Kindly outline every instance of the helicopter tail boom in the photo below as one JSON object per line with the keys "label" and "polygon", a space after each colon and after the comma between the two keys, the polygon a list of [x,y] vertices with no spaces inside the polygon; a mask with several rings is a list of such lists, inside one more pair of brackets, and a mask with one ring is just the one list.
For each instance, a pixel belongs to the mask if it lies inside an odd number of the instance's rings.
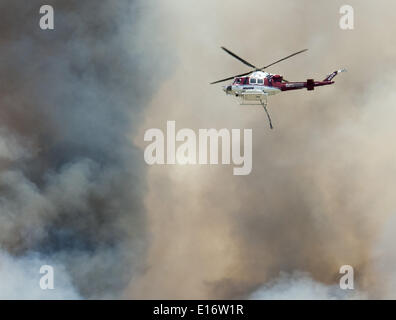
{"label": "helicopter tail boom", "polygon": [[316,87],[321,86],[330,85],[334,83],[334,81],[314,81],[313,79],[309,79],[305,82],[290,82],[283,84],[282,85],[280,89],[282,90],[280,91],[287,91],[292,90],[305,89],[305,88],[310,91],[312,90]]}
{"label": "helicopter tail boom", "polygon": [[290,82],[282,83],[282,84],[280,88],[283,92],[284,91],[302,89],[306,88],[308,91],[314,90],[315,87],[321,86],[330,85],[334,83],[333,78],[338,74],[346,71],[345,69],[342,69],[335,71],[327,76],[323,81],[316,81],[312,79],[309,79],[305,82]]}

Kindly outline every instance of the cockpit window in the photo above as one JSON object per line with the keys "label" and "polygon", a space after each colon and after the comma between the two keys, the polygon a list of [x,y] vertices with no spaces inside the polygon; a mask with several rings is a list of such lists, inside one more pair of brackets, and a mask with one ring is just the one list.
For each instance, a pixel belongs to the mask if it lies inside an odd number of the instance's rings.
{"label": "cockpit window", "polygon": [[251,77],[250,82],[251,84],[256,83],[256,79],[252,78]]}
{"label": "cockpit window", "polygon": [[259,79],[258,78],[257,83],[262,84],[263,84],[263,79]]}

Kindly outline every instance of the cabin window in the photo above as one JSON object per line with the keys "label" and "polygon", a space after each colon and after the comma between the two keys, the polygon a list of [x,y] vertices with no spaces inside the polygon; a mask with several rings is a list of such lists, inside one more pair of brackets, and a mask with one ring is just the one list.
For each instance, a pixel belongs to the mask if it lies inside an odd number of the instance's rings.
{"label": "cabin window", "polygon": [[246,85],[249,83],[249,79],[247,76],[245,79],[244,77],[244,81],[243,84]]}
{"label": "cabin window", "polygon": [[257,83],[256,82],[256,79],[252,78],[251,80],[250,78],[250,83],[253,84]]}
{"label": "cabin window", "polygon": [[263,84],[263,79],[259,79],[258,78],[257,83],[262,84]]}

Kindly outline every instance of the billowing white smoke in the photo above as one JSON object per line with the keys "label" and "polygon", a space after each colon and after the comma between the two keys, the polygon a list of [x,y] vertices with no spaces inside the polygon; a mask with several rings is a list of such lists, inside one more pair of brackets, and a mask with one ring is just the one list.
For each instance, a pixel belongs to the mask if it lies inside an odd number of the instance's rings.
{"label": "billowing white smoke", "polygon": [[[394,272],[396,261],[392,252],[394,245],[391,226],[387,232],[388,217],[396,208],[395,188],[395,142],[396,97],[394,93],[396,68],[395,59],[396,49],[393,32],[395,4],[351,0],[349,4],[355,9],[355,30],[345,31],[339,28],[339,10],[344,1],[250,1],[243,4],[231,0],[226,3],[202,1],[192,9],[192,1],[174,1],[156,7],[167,19],[160,20],[158,32],[174,46],[173,52],[179,60],[178,68],[161,85],[146,115],[138,141],[143,141],[143,131],[148,128],[163,128],[166,120],[175,120],[180,128],[253,128],[253,170],[250,176],[236,178],[229,175],[229,167],[159,166],[149,168],[146,200],[153,239],[149,257],[150,267],[138,288],[131,287],[132,296],[185,298],[244,298],[264,284],[265,297],[271,297],[270,283],[278,297],[282,291],[286,297],[300,298],[316,293],[324,298],[351,298],[337,294],[329,284],[337,285],[339,267],[346,264],[354,266],[359,297],[385,298],[394,292]],[[350,72],[336,78],[335,85],[309,92],[302,91],[279,94],[268,101],[276,129],[269,131],[261,108],[239,106],[233,98],[224,96],[220,85],[208,86],[209,82],[246,71],[245,67],[219,49],[223,45],[255,64],[266,64],[299,49],[310,48],[308,52],[270,68],[269,72],[282,74],[289,80],[320,79],[333,70],[344,67]],[[296,270],[307,272],[309,277],[294,276]],[[276,282],[281,270],[289,275]]]}
{"label": "billowing white smoke", "polygon": [[[30,253],[29,255],[20,257],[11,257],[7,252],[0,251],[0,299],[81,299],[72,284],[69,275],[62,265],[59,265],[47,259],[42,259],[39,254]],[[44,265],[52,265],[55,271],[54,276],[54,288],[45,290],[40,287],[40,278],[45,275],[40,273],[40,268]]]}

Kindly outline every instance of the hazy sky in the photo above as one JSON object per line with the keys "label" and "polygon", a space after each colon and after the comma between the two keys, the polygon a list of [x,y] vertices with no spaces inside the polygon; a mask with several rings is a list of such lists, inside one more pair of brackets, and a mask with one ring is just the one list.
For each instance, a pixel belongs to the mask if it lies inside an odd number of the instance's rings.
{"label": "hazy sky", "polygon": [[[279,277],[281,272],[292,275],[279,281],[299,281],[299,272],[305,273],[319,285],[338,285],[340,266],[348,264],[355,268],[355,285],[360,296],[385,297],[393,296],[394,292],[386,283],[393,280],[392,233],[386,231],[394,213],[396,202],[393,196],[395,163],[393,119],[396,114],[394,107],[395,61],[396,46],[393,41],[393,4],[388,1],[350,1],[355,13],[354,30],[341,30],[339,25],[341,1],[250,1],[242,4],[237,1],[218,2],[202,1],[195,5],[188,1],[165,1],[158,4],[152,15],[160,16],[153,26],[172,49],[170,64],[164,56],[163,63],[168,63],[173,70],[160,85],[145,113],[145,120],[133,140],[144,149],[143,134],[149,127],[165,128],[166,120],[176,120],[177,128],[253,128],[253,172],[247,177],[233,176],[230,166],[158,166],[147,169],[148,192],[145,197],[151,240],[147,271],[140,281],[131,284],[132,297],[211,298],[247,297],[258,288]],[[261,107],[239,106],[234,98],[224,95],[220,85],[207,85],[212,81],[247,71],[246,67],[222,51],[219,46],[225,46],[254,64],[264,65],[306,47],[309,51],[270,68],[269,72],[283,74],[287,80],[302,81],[312,77],[320,81],[330,72],[345,67],[350,71],[335,78],[336,84],[310,92],[302,91],[288,92],[269,98],[269,107],[276,130],[269,130],[266,117]],[[299,290],[293,290],[292,298]]]}
{"label": "hazy sky", "polygon": [[[354,30],[341,30],[339,25],[341,1],[195,1],[157,0],[141,1],[46,1],[55,8],[55,30],[43,32],[38,26],[40,1],[18,3],[9,0],[0,2],[0,230],[0,273],[4,278],[0,287],[0,298],[18,297],[22,285],[25,298],[316,298],[396,298],[396,257],[393,252],[396,202],[396,159],[394,125],[396,72],[394,32],[395,3],[389,1],[352,0],[347,3],[354,8]],[[233,176],[232,165],[148,165],[144,163],[144,132],[151,128],[165,129],[167,120],[175,120],[177,128],[253,129],[253,170],[249,176]],[[254,64],[265,65],[306,47],[309,51],[270,68],[269,72],[284,75],[289,81],[321,80],[336,69],[345,68],[349,71],[336,77],[334,85],[307,91],[286,92],[268,99],[275,130],[269,130],[265,113],[260,106],[240,106],[235,98],[225,95],[220,85],[208,85],[212,81],[250,70],[221,50],[219,46],[225,46]],[[52,264],[58,271],[59,286],[56,295],[48,296],[36,288],[40,264]],[[355,291],[347,294],[338,288],[339,268],[348,264],[355,268]]]}

